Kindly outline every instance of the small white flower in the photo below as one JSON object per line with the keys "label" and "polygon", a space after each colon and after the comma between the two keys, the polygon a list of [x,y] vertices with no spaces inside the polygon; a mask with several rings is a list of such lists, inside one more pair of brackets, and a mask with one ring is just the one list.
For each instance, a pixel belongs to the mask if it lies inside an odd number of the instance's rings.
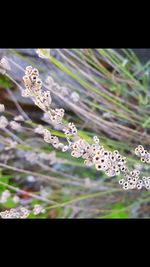
{"label": "small white flower", "polygon": [[65,145],[64,147],[63,145],[62,152],[66,152],[69,148],[69,146]]}
{"label": "small white flower", "polygon": [[25,153],[25,159],[31,163],[35,163],[37,161],[38,157],[37,153],[28,151],[28,152]]}
{"label": "small white flower", "polygon": [[85,179],[85,185],[90,188],[91,186],[91,181],[89,177],[88,177],[86,178]]}
{"label": "small white flower", "polygon": [[7,202],[8,199],[11,195],[9,190],[6,190],[2,192],[0,202],[3,203]]}
{"label": "small white flower", "polygon": [[21,131],[21,124],[15,121],[11,121],[9,124],[12,129],[17,131]]}
{"label": "small white flower", "polygon": [[102,115],[102,117],[106,119],[110,119],[114,118],[113,114],[112,114],[108,112],[104,112]]}
{"label": "small white flower", "polygon": [[36,49],[36,53],[37,53],[39,57],[44,59],[49,58],[50,54],[50,49]]}
{"label": "small white flower", "polygon": [[60,108],[61,109],[56,108],[55,110],[51,109],[50,116],[51,121],[56,124],[58,124],[62,123],[62,120],[64,116],[64,109]]}
{"label": "small white flower", "polygon": [[5,111],[5,107],[4,104],[0,104],[0,112],[4,112]]}
{"label": "small white flower", "polygon": [[20,199],[19,196],[15,195],[13,198],[13,202],[15,203],[19,203]]}
{"label": "small white flower", "polygon": [[42,205],[36,204],[34,207],[33,211],[34,215],[37,215],[41,213],[45,213],[45,209],[41,206]]}
{"label": "small white flower", "polygon": [[8,62],[9,61],[5,58],[7,57],[3,57],[0,61],[0,73],[5,74],[8,69],[8,71],[11,70],[10,65]]}
{"label": "small white flower", "polygon": [[124,59],[122,63],[122,66],[125,67],[127,65],[128,61],[127,59]]}
{"label": "small white flower", "polygon": [[66,136],[70,136],[78,134],[77,133],[77,129],[75,125],[73,124],[75,123],[70,123],[72,122],[68,123],[68,127],[67,125],[63,130]]}
{"label": "small white flower", "polygon": [[35,182],[36,181],[35,177],[30,175],[31,176],[27,176],[27,181],[30,182]]}
{"label": "small white flower", "polygon": [[70,96],[70,98],[71,98],[73,102],[77,103],[79,101],[80,97],[78,93],[76,92],[72,92]]}
{"label": "small white flower", "polygon": [[94,143],[99,144],[99,138],[96,136],[94,136],[93,139]]}
{"label": "small white flower", "polygon": [[61,95],[63,96],[67,96],[69,93],[67,88],[65,87],[61,87]]}
{"label": "small white flower", "polygon": [[27,208],[23,207],[22,206],[19,210],[20,219],[21,218],[27,218],[29,216],[30,212]]}
{"label": "small white flower", "polygon": [[50,131],[49,131],[46,129],[44,129],[44,141],[48,143],[51,143],[52,142],[51,135]]}
{"label": "small white flower", "polygon": [[0,129],[3,129],[7,127],[8,125],[8,121],[6,117],[2,116],[0,116]]}
{"label": "small white flower", "polygon": [[50,76],[48,76],[45,81],[45,82],[49,87],[53,87],[52,86],[54,83],[54,81],[52,77]]}
{"label": "small white flower", "polygon": [[19,116],[15,116],[14,119],[16,121],[24,121],[24,119],[22,115],[17,115]]}
{"label": "small white flower", "polygon": [[44,134],[44,127],[42,125],[38,125],[34,130],[34,132],[40,134]]}

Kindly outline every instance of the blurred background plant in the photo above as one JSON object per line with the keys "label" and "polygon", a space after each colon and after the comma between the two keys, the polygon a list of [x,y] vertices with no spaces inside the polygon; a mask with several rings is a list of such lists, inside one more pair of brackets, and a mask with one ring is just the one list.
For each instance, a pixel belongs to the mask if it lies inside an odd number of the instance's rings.
{"label": "blurred background plant", "polygon": [[[149,217],[150,213],[149,201],[150,193],[144,189],[124,191],[118,184],[118,177],[106,177],[103,172],[99,172],[93,167],[84,166],[81,159],[72,158],[69,152],[56,151],[51,145],[45,143],[41,137],[34,133],[33,128],[40,124],[49,129],[51,133],[59,137],[65,137],[56,125],[49,124],[40,109],[34,105],[29,98],[22,98],[20,90],[24,86],[22,80],[26,66],[31,65],[39,70],[41,79],[45,84],[49,74],[63,89],[59,92],[56,88],[51,94],[53,100],[52,107],[63,107],[65,111],[64,122],[74,122],[81,137],[90,142],[93,136],[97,135],[102,145],[109,150],[117,150],[128,159],[128,165],[131,169],[136,168],[145,176],[149,176],[149,166],[141,163],[134,153],[134,148],[141,143],[149,152],[150,148],[150,96],[149,83],[150,79],[149,58],[143,60],[139,57],[140,49],[122,49],[51,49],[49,55],[45,58],[40,58],[35,49],[0,49],[0,58],[6,56],[11,68],[5,76],[0,73],[0,103],[5,105],[5,112],[1,112],[10,120],[21,114],[26,120],[22,123],[23,131],[17,132],[5,132],[0,130],[0,188],[1,200],[0,205],[1,211],[21,205],[33,210],[36,205],[40,205],[45,209],[44,213],[37,214],[31,213],[28,218],[116,218]],[[15,146],[9,145],[18,138],[22,141]],[[148,54],[149,49],[145,49]]]}

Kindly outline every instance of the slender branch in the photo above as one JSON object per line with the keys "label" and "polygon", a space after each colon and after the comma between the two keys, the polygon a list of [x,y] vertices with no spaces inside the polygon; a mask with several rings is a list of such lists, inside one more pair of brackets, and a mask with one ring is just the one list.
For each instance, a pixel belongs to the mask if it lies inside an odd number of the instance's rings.
{"label": "slender branch", "polygon": [[5,183],[1,181],[0,180],[0,184],[3,185],[8,188],[14,190],[12,191],[16,191],[16,192],[24,194],[25,193],[34,198],[48,203],[51,204],[56,204],[57,202],[50,200],[40,196],[34,194],[30,192],[28,192],[24,190],[17,188],[11,185]]}
{"label": "slender branch", "polygon": [[51,181],[58,184],[66,184],[78,186],[82,186],[80,185],[82,184],[76,181],[70,181],[62,179],[61,179],[54,177],[49,176],[39,173],[27,170],[21,169],[22,168],[12,167],[12,166],[1,163],[0,162],[0,166],[5,168],[13,170],[19,172],[27,174],[31,174],[45,180]]}

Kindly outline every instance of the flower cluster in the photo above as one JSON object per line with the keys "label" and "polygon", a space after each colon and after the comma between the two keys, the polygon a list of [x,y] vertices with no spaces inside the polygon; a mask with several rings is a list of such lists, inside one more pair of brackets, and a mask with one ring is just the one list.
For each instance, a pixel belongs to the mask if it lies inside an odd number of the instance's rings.
{"label": "flower cluster", "polygon": [[125,172],[126,170],[126,165],[125,167],[126,162],[126,158],[121,156],[117,150],[116,150],[112,152],[105,150],[102,145],[100,148],[96,150],[96,153],[93,159],[95,166],[97,170],[101,170],[105,171],[105,174],[109,176],[118,176],[120,173],[120,171]]}
{"label": "flower cluster", "polygon": [[44,127],[43,126],[39,124],[36,128],[35,126],[34,132],[41,135],[44,134]]}
{"label": "flower cluster", "polygon": [[33,211],[34,215],[37,215],[41,213],[45,213],[45,210],[41,205],[37,204],[35,205],[34,206]]}
{"label": "flower cluster", "polygon": [[55,108],[57,109],[51,109],[50,113],[49,111],[50,118],[52,122],[52,123],[59,124],[61,123],[64,116],[64,109],[60,108],[61,109]]}
{"label": "flower cluster", "polygon": [[5,210],[4,212],[0,212],[0,217],[5,219],[6,218],[10,219],[17,218],[21,218],[23,219],[28,217],[30,213],[30,212],[27,208],[23,207],[20,207],[16,208],[15,209],[13,208],[9,210]]}
{"label": "flower cluster", "polygon": [[[2,212],[0,212],[0,217],[6,219],[6,218],[10,219],[17,218],[23,219],[28,217],[30,215],[31,211],[28,211],[30,210],[24,207],[21,206],[16,208],[11,208],[10,210],[6,210]],[[41,205],[37,204],[35,205],[34,206],[34,207],[32,211],[34,215],[39,215],[37,214],[43,213],[41,214],[45,213],[45,210]],[[16,203],[18,203],[18,199],[16,197]]]}
{"label": "flower cluster", "polygon": [[38,125],[35,129],[35,131],[34,129],[35,133],[37,133],[41,135],[43,135],[44,141],[48,143],[53,144],[51,145],[57,149],[60,148],[63,152],[67,151],[69,148],[69,146],[67,146],[60,142],[57,136],[55,136],[51,135],[51,134],[49,130],[44,128],[42,125]]}
{"label": "flower cluster", "polygon": [[57,136],[55,136],[51,135],[50,131],[46,129],[44,129],[44,134],[43,132],[44,137],[44,141],[51,144],[56,148],[60,147],[59,146],[59,140]]}
{"label": "flower cluster", "polygon": [[135,189],[135,188],[139,189],[139,190],[143,188],[150,189],[150,177],[142,177],[140,180],[139,174],[140,176],[140,171],[138,170],[134,170],[132,171],[127,171],[124,176],[124,179],[119,180],[119,184],[122,185],[123,189],[126,190],[131,189]]}
{"label": "flower cluster", "polygon": [[114,151],[112,152],[105,150],[103,146],[99,144],[99,140],[96,136],[93,138],[94,144],[90,145],[89,143],[82,139],[81,138],[70,145],[72,150],[71,155],[74,157],[78,157],[76,158],[82,157],[84,160],[85,165],[90,166],[95,165],[96,169],[104,171],[107,176],[116,176],[120,174],[120,171],[125,172],[126,168],[125,164],[126,162],[126,158],[121,156],[118,151]]}
{"label": "flower cluster", "polygon": [[70,123],[72,122],[68,123],[68,126],[63,129],[63,131],[67,137],[74,135],[78,134],[77,133],[77,129],[75,125],[73,124],[75,123]]}
{"label": "flower cluster", "polygon": [[29,67],[26,67],[25,76],[23,76],[24,83],[26,88],[23,93],[22,96],[25,97],[31,97],[36,105],[46,113],[47,113],[51,121],[56,124],[60,124],[63,118],[64,114],[64,109],[60,108],[60,109],[57,108],[52,110],[50,106],[52,101],[49,89],[45,91],[41,90],[42,86],[42,82],[39,78],[39,73],[37,69],[30,67],[32,66],[27,66]]}
{"label": "flower cluster", "polygon": [[[83,157],[85,165],[90,166],[94,165],[97,170],[104,171],[106,175],[111,177],[118,176],[122,171],[124,174],[124,179],[120,180],[119,183],[122,184],[124,189],[131,188],[136,188],[141,189],[144,185],[148,190],[149,186],[149,178],[139,179],[139,173],[135,170],[131,172],[127,169],[126,164],[126,158],[120,155],[120,153],[116,150],[111,152],[111,151],[106,150],[103,146],[99,144],[99,139],[95,135],[93,139],[94,143],[90,144],[86,141],[78,136],[76,126],[70,122],[67,126],[63,125],[62,121],[64,114],[64,110],[56,108],[57,109],[50,109],[51,100],[50,91],[52,91],[64,97],[70,97],[70,94],[67,88],[63,86],[62,87],[55,83],[52,77],[49,76],[46,80],[46,86],[49,90],[45,92],[41,91],[42,82],[38,77],[39,75],[37,70],[32,68],[29,65],[26,69],[25,76],[23,77],[28,95],[33,98],[34,98],[35,104],[39,106],[51,120],[54,123],[64,127],[62,129],[65,134],[66,138],[68,142],[68,146],[63,145],[56,136],[52,136],[50,132],[42,126],[40,125],[36,127],[35,132],[43,135],[44,141],[51,144],[56,148],[61,148],[61,150],[65,152],[69,149],[71,150],[71,156],[78,158]],[[150,155],[142,146],[138,146],[135,150],[135,154],[140,157],[142,162],[150,163]],[[77,102],[79,100],[78,95],[75,91],[70,98],[75,98],[74,102]],[[74,136],[74,141],[70,141],[69,137],[71,137]]]}
{"label": "flower cluster", "polygon": [[32,97],[34,100],[35,104],[39,106],[40,108],[45,110],[47,106],[48,109],[51,102],[51,98],[49,93],[41,91],[42,83],[41,79],[39,79],[39,73],[37,69],[36,68],[32,68],[32,66],[28,66],[26,67],[25,76],[23,76],[23,80],[26,88],[23,92],[22,95],[24,97]]}
{"label": "flower cluster", "polygon": [[70,144],[70,147],[72,151],[71,154],[72,156],[77,158],[81,157],[85,159],[90,159],[90,147],[89,143],[84,140],[84,139],[81,138],[79,139],[73,143]]}
{"label": "flower cluster", "polygon": [[13,120],[9,122],[7,118],[4,116],[0,116],[0,129],[4,129],[9,125],[13,130],[20,131],[22,130],[22,128],[21,124],[16,121],[16,118],[17,117],[14,118],[15,120]]}
{"label": "flower cluster", "polygon": [[[1,195],[0,199],[0,203],[4,203],[8,201],[8,200],[11,196],[11,194],[9,190],[4,190]],[[14,203],[18,203],[20,200],[20,198],[16,195],[14,195],[12,199]]]}
{"label": "flower cluster", "polygon": [[135,149],[135,153],[139,158],[140,156],[141,162],[146,163],[144,162],[149,163],[150,163],[150,153],[147,152],[147,149],[146,151],[142,145],[140,145],[136,148]]}

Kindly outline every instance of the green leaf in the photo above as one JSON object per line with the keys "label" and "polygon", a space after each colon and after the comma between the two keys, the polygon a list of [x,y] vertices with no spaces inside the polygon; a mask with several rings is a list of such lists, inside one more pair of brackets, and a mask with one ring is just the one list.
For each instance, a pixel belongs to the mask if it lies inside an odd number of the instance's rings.
{"label": "green leaf", "polygon": [[106,215],[105,218],[128,218],[128,213],[123,209],[125,208],[123,204],[119,203],[117,204],[113,207],[112,212]]}
{"label": "green leaf", "polygon": [[57,213],[57,218],[61,218],[62,216],[62,209],[63,208],[59,207],[56,209]]}
{"label": "green leaf", "polygon": [[[4,183],[9,184],[9,180],[10,176],[0,176],[0,181]],[[4,191],[6,188],[7,187],[1,184],[0,185],[0,193]]]}
{"label": "green leaf", "polygon": [[28,217],[26,218],[30,219],[34,219],[38,218],[38,216],[33,214],[34,213],[30,213]]}
{"label": "green leaf", "polygon": [[47,217],[45,212],[44,214],[41,213],[37,215],[33,214],[33,212],[31,212],[27,218],[30,219],[37,219],[41,218],[39,219],[46,218]]}
{"label": "green leaf", "polygon": [[0,88],[7,88],[12,87],[13,84],[12,83],[6,76],[0,74]]}
{"label": "green leaf", "polygon": [[17,206],[16,202],[15,204],[13,200],[10,196],[10,198],[8,198],[7,202],[3,203],[3,207],[8,208],[15,208]]}
{"label": "green leaf", "polygon": [[150,118],[146,119],[146,121],[141,125],[145,128],[147,128],[149,126],[150,122]]}

